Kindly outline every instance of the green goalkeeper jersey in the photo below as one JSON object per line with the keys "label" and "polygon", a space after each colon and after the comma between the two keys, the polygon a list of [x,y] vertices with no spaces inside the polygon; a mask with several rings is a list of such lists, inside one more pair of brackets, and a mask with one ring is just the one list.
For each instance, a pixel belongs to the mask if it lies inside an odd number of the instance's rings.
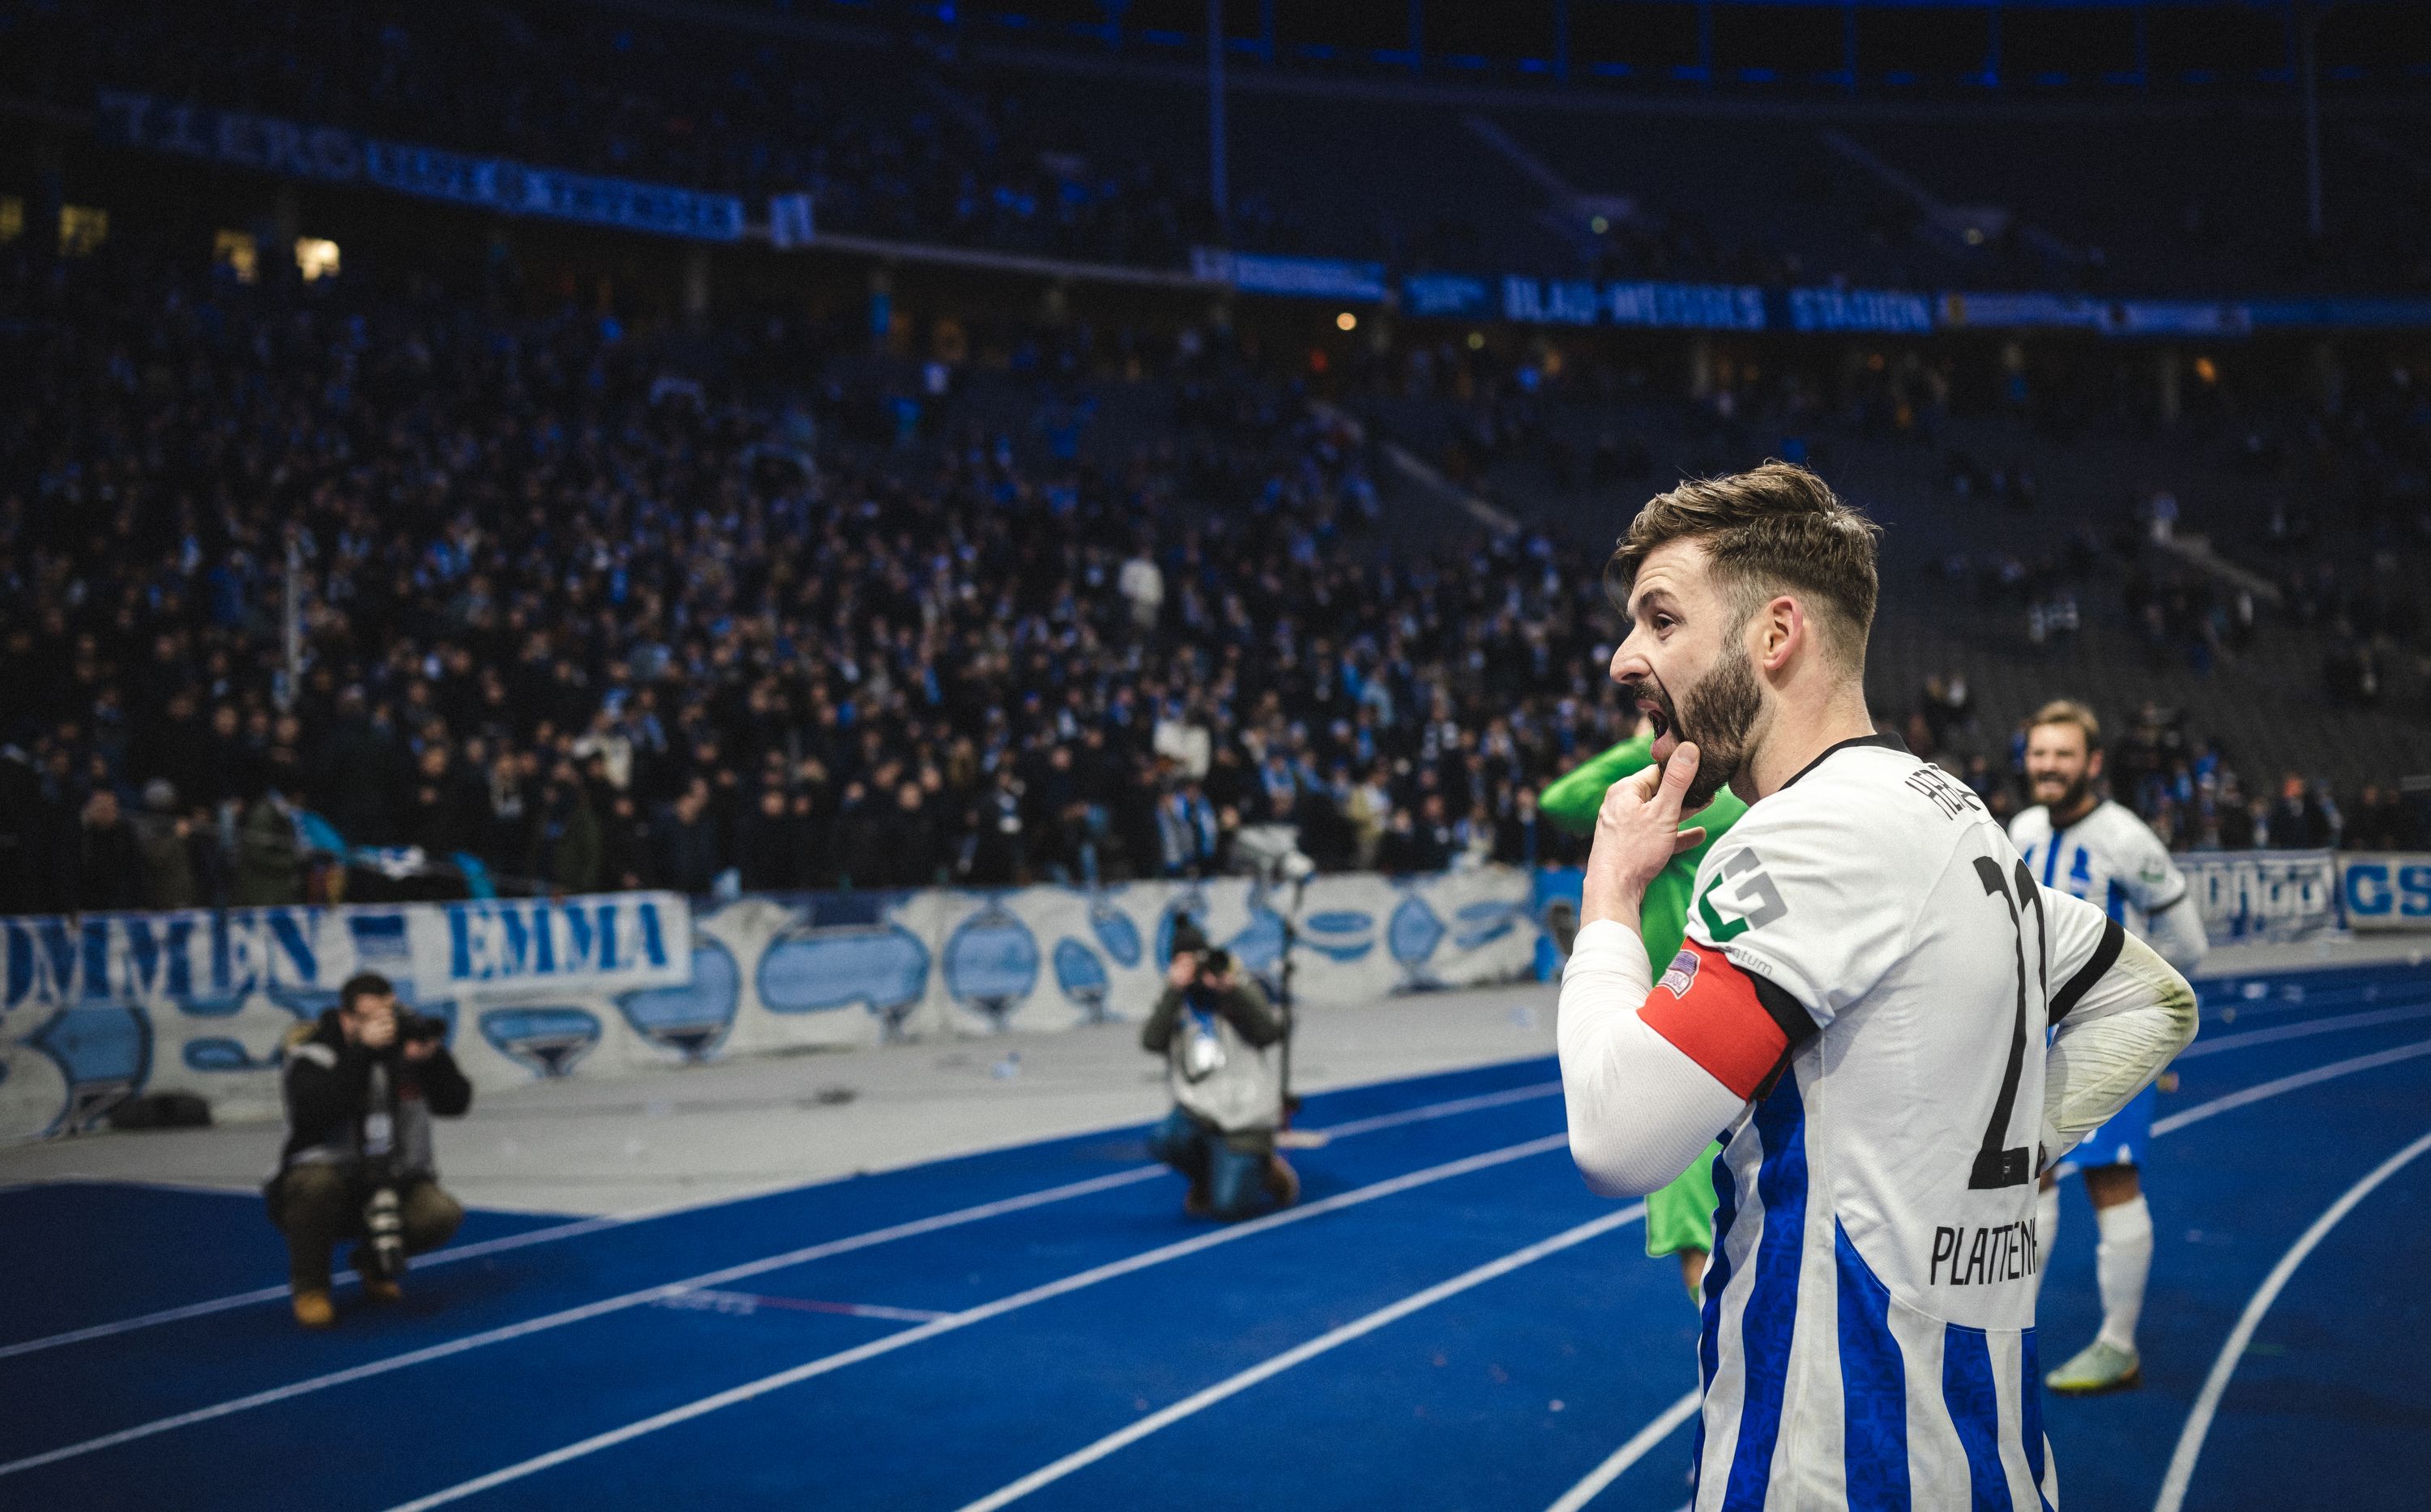
{"label": "green goalkeeper jersey", "polygon": [[[1702,825],[1707,832],[1700,846],[1674,858],[1648,887],[1641,910],[1640,930],[1653,978],[1659,981],[1683,945],[1686,915],[1698,867],[1707,851],[1747,810],[1748,806],[1725,787],[1701,814],[1683,819],[1683,829]],[[1605,793],[1612,783],[1651,765],[1651,734],[1642,734],[1611,748],[1550,784],[1539,797],[1539,812],[1574,832],[1591,833]]]}

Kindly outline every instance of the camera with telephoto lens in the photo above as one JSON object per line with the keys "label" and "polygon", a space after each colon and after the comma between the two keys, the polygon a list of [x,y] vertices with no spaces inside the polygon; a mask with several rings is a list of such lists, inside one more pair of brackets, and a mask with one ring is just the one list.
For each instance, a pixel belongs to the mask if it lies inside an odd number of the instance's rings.
{"label": "camera with telephoto lens", "polygon": [[400,1004],[394,1009],[395,1039],[399,1046],[443,1040],[446,1034],[448,1026],[444,1018],[417,1014]]}
{"label": "camera with telephoto lens", "polygon": [[403,1276],[408,1263],[402,1226],[401,1201],[395,1182],[392,1179],[376,1183],[363,1209],[363,1219],[366,1241],[360,1254],[360,1265],[374,1279],[394,1281]]}
{"label": "camera with telephoto lens", "polygon": [[1206,950],[1200,957],[1199,971],[1203,976],[1219,979],[1227,975],[1232,967],[1232,958],[1228,950],[1219,948]]}
{"label": "camera with telephoto lens", "polygon": [[[405,1273],[408,1264],[402,1218],[400,1154],[393,1127],[381,1149],[366,1151],[366,1176],[370,1190],[362,1212],[365,1239],[361,1256],[367,1272],[377,1279],[394,1281]],[[444,1019],[413,1013],[400,1004],[394,1010],[396,1046],[400,1051],[407,1046],[444,1039],[448,1026]]]}

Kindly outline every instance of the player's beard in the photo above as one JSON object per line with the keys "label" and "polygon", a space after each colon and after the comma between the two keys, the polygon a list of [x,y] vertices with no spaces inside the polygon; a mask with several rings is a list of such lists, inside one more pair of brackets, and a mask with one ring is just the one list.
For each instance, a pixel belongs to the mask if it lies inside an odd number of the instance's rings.
{"label": "player's beard", "polygon": [[[2092,775],[2087,770],[2065,784],[2061,793],[2054,798],[2044,800],[2047,811],[2054,815],[2071,815],[2087,806],[2091,793]],[[2038,792],[2044,784],[2038,782],[2034,785]]]}
{"label": "player's beard", "polygon": [[1657,682],[1649,682],[1646,695],[1658,704],[1660,713],[1679,742],[1697,745],[1700,764],[1683,800],[1683,815],[1699,813],[1742,770],[1748,756],[1750,731],[1761,709],[1761,694],[1751,658],[1743,647],[1734,646],[1722,662],[1689,689],[1684,705],[1675,707],[1667,690]]}

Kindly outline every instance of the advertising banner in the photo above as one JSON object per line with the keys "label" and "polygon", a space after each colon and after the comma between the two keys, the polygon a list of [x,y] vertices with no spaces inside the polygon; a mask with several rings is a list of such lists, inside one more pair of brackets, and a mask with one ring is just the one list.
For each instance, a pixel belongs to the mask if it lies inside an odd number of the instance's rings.
{"label": "advertising banner", "polygon": [[452,1051],[477,1088],[498,1089],[553,1077],[609,1075],[722,1057],[1018,1031],[1045,1032],[1146,1016],[1162,989],[1175,918],[1186,915],[1275,992],[1289,941],[1294,1000],[1302,1011],[1336,1011],[1408,993],[1525,979],[1537,956],[1528,874],[1488,867],[1420,878],[1337,875],[1273,890],[1247,878],[1082,888],[748,896],[723,905],[650,893],[454,903],[0,919],[6,975],[0,1004],[0,1142],[89,1129],[126,1097],[159,1089],[195,1092],[224,1119],[277,1117],[284,1036],[335,1003],[338,985],[358,970],[379,970],[415,1011],[447,1022]]}
{"label": "advertising banner", "polygon": [[740,240],[746,227],[743,202],[736,196],[529,166],[504,159],[469,156],[431,147],[366,138],[343,129],[165,101],[139,92],[105,90],[98,93],[99,130],[104,141],[277,174],[344,183],[367,183],[386,190],[520,215],[532,215],[715,242]]}
{"label": "advertising banner", "polygon": [[2316,851],[2189,852],[2171,858],[2188,881],[2212,944],[2295,939],[2336,927],[2339,914],[2339,883],[2333,852]]}
{"label": "advertising banner", "polygon": [[1934,328],[1934,301],[1925,294],[1902,291],[1807,288],[1789,291],[1790,328],[1801,332],[1929,333]]}
{"label": "advertising banner", "polygon": [[1207,281],[1229,284],[1241,292],[1370,303],[1383,302],[1388,292],[1382,264],[1336,260],[1243,253],[1204,246],[1193,248],[1193,275]]}
{"label": "advertising banner", "polygon": [[768,221],[771,244],[781,251],[810,245],[815,238],[814,198],[806,192],[771,195],[768,202]]}
{"label": "advertising banner", "polygon": [[1493,299],[1485,279],[1461,275],[1432,273],[1408,276],[1401,281],[1400,307],[1403,312],[1417,318],[1447,318],[1491,317],[1495,312]]}
{"label": "advertising banner", "polygon": [[[1501,314],[1507,320],[1525,324],[1609,325],[1651,328],[1755,331],[1767,328],[1765,291],[1753,286],[1618,282],[1601,286],[1589,280],[1543,279],[1515,275],[1501,279]],[[1412,304],[1410,287],[1405,284],[1404,306]]]}
{"label": "advertising banner", "polygon": [[2338,863],[2340,901],[2348,928],[2358,932],[2431,931],[2431,853],[2341,853]]}
{"label": "advertising banner", "polygon": [[277,1070],[286,1032],[336,1004],[339,984],[360,970],[386,975],[413,1010],[447,1021],[456,1053],[478,1085],[519,1082],[558,1070],[587,1053],[621,1003],[688,981],[693,954],[690,905],[674,893],[360,907],[291,907],[0,919],[0,1140],[85,1128],[124,1097],[146,1090],[191,1090],[234,1117],[277,1111]]}
{"label": "advertising banner", "polygon": [[1752,286],[1620,282],[1606,286],[1601,296],[1604,315],[1615,326],[1665,328],[1756,331],[1767,326],[1764,291]]}

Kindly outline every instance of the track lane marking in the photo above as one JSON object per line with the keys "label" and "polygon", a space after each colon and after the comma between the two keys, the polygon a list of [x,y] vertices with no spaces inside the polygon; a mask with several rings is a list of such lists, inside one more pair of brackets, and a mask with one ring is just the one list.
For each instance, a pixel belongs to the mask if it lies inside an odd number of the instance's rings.
{"label": "track lane marking", "polygon": [[[415,1270],[664,1218],[675,1217],[827,1184],[824,1180],[713,1200],[703,1203],[603,1216],[433,1252],[414,1258]],[[285,1299],[291,1288],[283,1283],[0,1346],[1,1360]],[[1559,1094],[1561,1084],[1556,1081],[1442,1101],[1308,1131],[1339,1139]],[[350,1271],[333,1278],[333,1286],[354,1285],[359,1279]],[[1153,1166],[1132,1169],[1152,1173],[1165,1168]]]}
{"label": "track lane marking", "polygon": [[2431,1132],[2426,1132],[2380,1164],[2331,1204],[2280,1258],[2249,1301],[2221,1347],[2191,1409],[2176,1443],[2154,1512],[2180,1512],[2197,1462],[2225,1390],[2259,1323],[2300,1265],[2339,1222],[2376,1188],[2431,1147]]}
{"label": "track lane marking", "polygon": [[1576,1226],[1425,1288],[1272,1356],[1079,1449],[962,1507],[959,1512],[993,1512],[1163,1429],[1297,1366],[1460,1293],[1645,1217],[1645,1204],[1640,1201]]}
{"label": "track lane marking", "polygon": [[1568,1147],[1567,1132],[1449,1162],[1179,1241],[1049,1282],[940,1319],[804,1363],[576,1442],[397,1505],[389,1512],[424,1512],[832,1371],[1112,1280],[1298,1222],[1450,1179]]}
{"label": "track lane marking", "polygon": [[0,1464],[0,1477],[344,1385],[676,1297],[792,1266],[1135,1183],[1165,1172],[1165,1167],[1142,1167],[825,1242],[558,1311],[183,1412]]}
{"label": "track lane marking", "polygon": [[[0,1360],[55,1348],[121,1335],[154,1326],[203,1317],[235,1308],[285,1298],[291,1288],[284,1283],[0,1346]],[[440,1250],[413,1258],[416,1270],[622,1226],[632,1219],[604,1216]],[[333,1278],[333,1286],[353,1285],[359,1278],[351,1270]]]}
{"label": "track lane marking", "polygon": [[664,1300],[659,1305],[679,1310],[706,1311],[729,1316],[748,1316],[762,1309],[805,1312],[924,1323],[949,1317],[949,1313],[930,1309],[915,1309],[881,1304],[849,1302],[716,1290],[698,1290]]}
{"label": "track lane marking", "polygon": [[2394,1049],[2362,1055],[2279,1078],[2221,1097],[2154,1120],[2151,1128],[2154,1138],[2234,1109],[2349,1074],[2431,1054],[2431,1038]]}
{"label": "track lane marking", "polygon": [[1578,1512],[1613,1482],[1698,1412],[1702,1402],[1702,1389],[1692,1388],[1637,1433],[1574,1487],[1551,1504],[1546,1512]]}
{"label": "track lane marking", "polygon": [[2308,1022],[2283,1025],[2206,1039],[2199,1038],[2175,1057],[2178,1062],[2257,1045],[2275,1043],[2343,1031],[2431,1017],[2431,1004],[2417,1004],[2336,1016]]}

